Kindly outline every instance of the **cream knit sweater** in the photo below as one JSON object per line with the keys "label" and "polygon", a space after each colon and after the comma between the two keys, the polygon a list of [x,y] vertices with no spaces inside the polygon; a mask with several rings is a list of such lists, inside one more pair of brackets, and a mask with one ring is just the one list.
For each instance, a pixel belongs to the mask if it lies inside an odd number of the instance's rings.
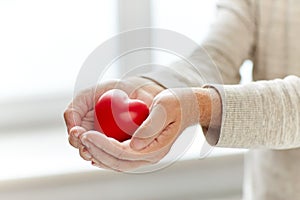
{"label": "cream knit sweater", "polygon": [[[251,200],[295,200],[300,199],[300,148],[300,99],[300,0],[221,0],[218,4],[218,12],[217,19],[213,24],[210,32],[202,45],[218,67],[225,85],[214,85],[221,95],[223,108],[222,125],[220,135],[208,135],[208,140],[218,139],[216,147],[238,147],[252,149],[246,157],[245,182],[244,199]],[[191,66],[183,63],[178,63],[172,67],[179,73],[169,72],[164,74],[155,72],[144,76],[151,78],[164,85],[170,86],[169,82],[183,82],[190,86],[199,86],[199,84],[206,84],[219,83],[212,70],[212,63],[207,61],[207,56],[203,54],[203,50],[197,49],[190,58],[197,62],[197,69],[207,75],[205,82]],[[247,59],[251,59],[254,64],[253,76],[255,82],[244,85],[228,85],[240,83],[239,67]]]}

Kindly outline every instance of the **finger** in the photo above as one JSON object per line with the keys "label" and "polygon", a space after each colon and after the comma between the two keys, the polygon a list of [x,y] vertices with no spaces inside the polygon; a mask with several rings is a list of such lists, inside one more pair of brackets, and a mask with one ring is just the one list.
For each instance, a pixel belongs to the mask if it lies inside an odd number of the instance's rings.
{"label": "finger", "polygon": [[179,127],[178,123],[170,123],[157,137],[156,139],[143,149],[138,152],[149,154],[151,153],[155,155],[154,158],[155,159],[159,158],[160,159],[166,155],[169,151],[179,134]]}
{"label": "finger", "polygon": [[138,99],[143,101],[148,105],[146,106],[150,107],[155,96],[159,93],[165,89],[166,88],[164,88],[151,80],[143,78],[139,78],[139,83],[133,85],[135,86],[134,90],[130,95],[129,97],[131,98]]}
{"label": "finger", "polygon": [[64,117],[68,131],[69,132],[71,128],[77,125],[77,126],[81,126],[82,120],[82,119],[89,111],[93,109],[94,102],[93,101],[93,95],[95,90],[94,88],[91,88],[84,90],[77,94],[64,113]]}
{"label": "finger", "polygon": [[103,94],[107,91],[113,89],[117,88],[116,87],[120,82],[120,80],[116,79],[111,79],[113,80],[109,80],[99,84],[95,87],[94,92],[93,99],[94,97],[94,102],[97,102],[102,95]]}
{"label": "finger", "polygon": [[138,168],[139,167],[145,165],[149,165],[150,163],[151,162],[143,161],[136,161],[124,160],[116,158],[107,153],[101,149],[94,145],[94,143],[87,141],[83,142],[87,149],[93,157],[94,158],[99,161],[106,166],[110,167],[111,168],[116,171],[126,171]]}
{"label": "finger", "polygon": [[159,134],[157,138],[147,146],[143,149],[138,152],[140,152],[153,155],[150,162],[153,164],[155,164],[161,161],[170,151],[174,142],[178,136],[178,125],[177,123],[173,123],[169,125],[168,126],[168,127],[164,129],[164,131]]}
{"label": "finger", "polygon": [[100,149],[108,154],[109,154],[119,159],[126,160],[134,161],[137,160],[142,160],[147,161],[151,160],[152,155],[150,154],[146,154],[138,152],[135,151],[130,148],[129,143],[125,142],[121,143],[112,138],[109,138],[103,134],[99,132],[93,131],[88,131],[82,135],[80,139],[82,144],[84,144],[88,142],[92,143]]}
{"label": "finger", "polygon": [[69,136],[69,142],[73,147],[78,148],[82,144],[80,140],[79,139],[80,136],[85,132],[87,131],[82,127],[78,126],[73,126],[75,127],[71,128]]}
{"label": "finger", "polygon": [[91,164],[94,166],[100,168],[109,170],[113,170],[113,169],[105,165],[99,161],[93,158],[92,157]]}
{"label": "finger", "polygon": [[89,153],[85,146],[83,146],[83,145],[79,147],[79,153],[81,157],[85,160],[90,161],[92,159],[92,155]]}
{"label": "finger", "polygon": [[72,107],[72,105],[69,105],[67,109],[64,113],[64,118],[67,128],[68,133],[70,133],[70,129],[74,127],[76,124],[79,125],[81,124],[81,117],[79,113],[73,111],[75,110]]}
{"label": "finger", "polygon": [[138,83],[135,81],[134,80],[136,79],[123,80],[115,79],[111,79],[113,80],[106,81],[97,85],[96,90],[95,88],[94,99],[96,103],[102,95],[104,93],[109,90],[116,89],[118,89],[124,91],[129,97],[133,97],[134,99],[137,94],[136,91],[138,91],[137,88],[140,88],[140,83]]}
{"label": "finger", "polygon": [[131,148],[135,150],[140,150],[146,147],[158,137],[161,132],[165,129],[170,122],[168,122],[167,114],[166,111],[162,105],[158,104],[152,108],[152,109],[148,117],[137,130],[133,135],[130,144]]}

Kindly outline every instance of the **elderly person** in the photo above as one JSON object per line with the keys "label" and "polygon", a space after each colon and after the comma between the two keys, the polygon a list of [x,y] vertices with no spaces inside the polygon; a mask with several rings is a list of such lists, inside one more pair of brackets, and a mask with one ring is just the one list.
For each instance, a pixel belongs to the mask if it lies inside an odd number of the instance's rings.
{"label": "elderly person", "polygon": [[[201,81],[201,77],[197,77],[190,66],[179,63],[173,66],[174,70],[182,73],[159,73],[155,72],[139,77],[134,77],[117,82],[112,80],[100,86],[97,91],[96,97],[113,88],[117,83],[122,90],[129,91],[131,96],[145,101],[151,108],[150,115],[142,125],[135,133],[127,145],[111,140],[103,135],[90,132],[93,128],[91,114],[93,110],[89,101],[94,100],[91,91],[86,91],[75,98],[64,114],[68,128],[70,144],[80,149],[81,156],[87,160],[92,160],[94,164],[100,167],[121,171],[130,169],[158,161],[166,154],[180,133],[187,127],[200,122],[207,140],[210,144],[219,147],[234,147],[251,149],[246,157],[244,198],[254,200],[300,199],[300,90],[300,25],[300,1],[294,1],[280,0],[276,1],[266,0],[221,0],[218,4],[218,12],[217,19],[212,26],[209,34],[201,45],[209,54],[218,67],[225,85],[207,84],[203,87],[196,87]],[[243,85],[236,85],[240,82],[239,68],[246,59],[252,60],[254,64],[253,78],[255,82]],[[190,58],[198,63],[197,69],[208,74],[211,67],[199,50],[195,50]],[[165,79],[183,82],[190,88],[182,88],[171,91],[165,83]],[[160,107],[167,113],[166,122],[162,125],[154,121],[161,116],[161,111]],[[133,87],[138,84],[144,85],[137,89]],[[149,152],[157,152],[149,157]],[[81,99],[86,98],[85,104]],[[213,76],[209,79],[214,80]]]}

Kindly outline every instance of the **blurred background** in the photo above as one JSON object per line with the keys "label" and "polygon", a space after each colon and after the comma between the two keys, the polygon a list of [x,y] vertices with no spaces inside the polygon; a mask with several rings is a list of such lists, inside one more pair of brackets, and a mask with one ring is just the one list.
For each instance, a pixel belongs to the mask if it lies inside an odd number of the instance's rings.
{"label": "blurred background", "polygon": [[[79,157],[78,151],[69,145],[62,115],[65,108],[72,98],[73,89],[77,75],[83,63],[89,54],[104,41],[123,31],[141,27],[154,27],[168,29],[182,34],[199,43],[203,40],[215,15],[215,1],[184,0],[48,0],[0,0],[0,160],[0,199],[103,199],[233,199],[240,199],[242,187],[243,159],[244,150],[215,148],[207,158],[201,160],[197,159],[200,149],[193,145],[189,151],[177,162],[171,166],[160,171],[141,175],[120,174],[94,168],[90,164]],[[242,83],[251,81],[251,62],[246,62],[242,69]]]}

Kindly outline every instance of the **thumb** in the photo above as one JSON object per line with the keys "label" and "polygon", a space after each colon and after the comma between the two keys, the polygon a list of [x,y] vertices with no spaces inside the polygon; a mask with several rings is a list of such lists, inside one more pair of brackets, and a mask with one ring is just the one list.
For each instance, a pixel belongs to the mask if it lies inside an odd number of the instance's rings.
{"label": "thumb", "polygon": [[162,106],[158,104],[153,107],[148,117],[136,131],[133,135],[131,139],[130,146],[133,150],[141,150],[148,146],[150,144],[155,141],[155,140],[165,128],[168,124],[167,118],[167,114],[163,106]]}

